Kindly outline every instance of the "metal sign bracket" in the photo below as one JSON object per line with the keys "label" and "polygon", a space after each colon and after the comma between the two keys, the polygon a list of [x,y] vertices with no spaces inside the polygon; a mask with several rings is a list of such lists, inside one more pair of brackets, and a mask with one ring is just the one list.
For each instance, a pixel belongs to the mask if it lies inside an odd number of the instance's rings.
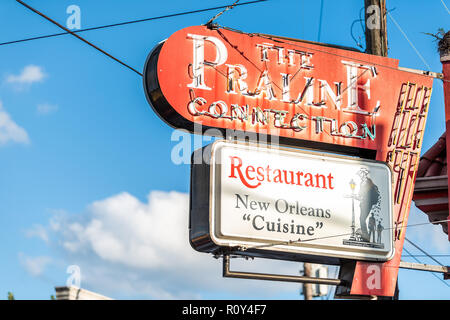
{"label": "metal sign bracket", "polygon": [[246,279],[263,280],[274,281],[291,282],[308,283],[328,285],[344,285],[348,282],[340,279],[322,278],[300,276],[287,275],[269,274],[248,272],[234,271],[230,271],[230,256],[227,254],[223,254],[223,277],[236,278]]}
{"label": "metal sign bracket", "polygon": [[423,271],[434,272],[443,273],[444,279],[445,280],[446,280],[450,279],[450,267],[448,266],[428,265],[430,264],[415,263],[411,262],[401,261],[399,266],[400,268],[416,270]]}

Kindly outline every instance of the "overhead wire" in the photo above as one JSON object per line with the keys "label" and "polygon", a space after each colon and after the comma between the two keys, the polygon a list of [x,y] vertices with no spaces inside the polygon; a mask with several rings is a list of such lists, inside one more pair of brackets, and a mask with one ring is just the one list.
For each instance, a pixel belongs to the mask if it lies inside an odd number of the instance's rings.
{"label": "overhead wire", "polygon": [[226,7],[227,9],[232,8],[239,5],[245,5],[262,2],[269,1],[267,0],[259,0],[251,1],[243,3],[236,3],[240,0],[238,0],[230,6],[222,6],[211,8],[196,10],[174,14],[157,17],[136,20],[113,24],[108,25],[89,28],[81,30],[75,31],[70,30],[49,17],[42,13],[36,9],[30,6],[21,0],[15,0],[20,4],[49,21],[65,31],[64,33],[59,33],[55,34],[24,39],[0,43],[0,45],[4,45],[28,41],[40,39],[69,34],[79,39],[108,57],[136,73],[142,77],[144,75],[137,70],[121,60],[115,57],[91,42],[76,34],[77,32],[81,32],[86,31],[95,30],[122,25],[135,23],[171,17],[182,15],[195,13],[213,10]]}
{"label": "overhead wire", "polygon": [[97,46],[80,36],[76,34],[70,30],[49,17],[32,7],[25,3],[21,0],[15,0],[19,3],[24,6],[28,9],[39,15],[57,26],[62,29],[74,36],[105,55],[110,58],[124,66],[133,71],[142,77],[142,73],[138,71],[129,65],[117,58],[113,56]]}
{"label": "overhead wire", "polygon": [[[424,254],[424,255],[432,260],[441,266],[445,267],[444,266],[442,263],[435,258],[435,255],[432,255],[428,253],[427,252],[412,241],[405,237],[405,239],[409,244],[413,246]],[[407,254],[415,260],[420,263],[421,263],[419,259],[417,259],[417,256],[419,255],[413,255],[405,248],[403,248]],[[432,274],[447,286],[450,287],[450,285],[434,273],[432,273]]]}
{"label": "overhead wire", "polygon": [[[350,32],[351,36],[354,41],[356,45],[362,49],[364,49],[359,40],[358,42],[353,33],[353,28],[355,24],[359,22],[362,28],[364,33],[364,29],[362,25],[362,21],[364,21],[363,19],[359,18],[360,19],[355,19],[352,23],[350,27]],[[361,37],[358,38],[361,40]],[[361,8],[364,9],[364,8],[365,7]]]}
{"label": "overhead wire", "polygon": [[[70,34],[78,38],[123,65],[142,76],[141,73],[118,59],[107,53],[83,38],[77,35],[76,33],[112,27],[135,23],[171,17],[188,14],[220,9],[221,8],[226,8],[251,4],[268,1],[269,0],[258,0],[241,3],[235,3],[231,5],[196,10],[156,17],[141,19],[106,25],[71,31],[55,21],[52,20],[27,4],[20,0],[16,0],[16,1],[55,24],[66,32],[17,40],[0,43],[0,46],[5,45],[22,42],[46,38]],[[216,27],[253,36],[260,36],[277,42],[284,43],[300,47],[306,47],[290,42],[286,42],[275,36],[271,36],[257,33],[248,33],[232,28],[221,26]],[[392,69],[397,71],[413,73],[416,74],[415,72],[391,67],[380,64],[378,64],[360,59],[351,58],[353,60],[372,64],[378,66]],[[350,57],[329,52],[317,49],[307,48],[311,50],[350,59]],[[433,77],[432,75],[428,74],[423,75]],[[444,81],[450,81],[446,79],[440,79]]]}
{"label": "overhead wire", "polygon": [[406,237],[405,236],[405,240],[413,246],[424,254],[435,262],[439,264],[440,266],[444,266],[443,264],[433,257],[433,256],[429,254],[424,250],[417,245]]}
{"label": "overhead wire", "polygon": [[[428,255],[422,254],[416,254],[412,255],[402,255],[402,257],[428,257]],[[431,256],[436,257],[450,257],[450,254],[430,254]]]}
{"label": "overhead wire", "polygon": [[[410,251],[409,251],[404,247],[403,246],[403,250],[409,255],[417,262],[421,264],[423,263],[413,255],[412,255]],[[437,279],[443,283],[448,287],[450,287],[450,285],[442,279],[436,274],[433,272],[431,272],[433,276],[437,278]]]}
{"label": "overhead wire", "polygon": [[431,67],[417,49],[414,45],[410,40],[404,31],[398,23],[393,17],[388,10],[387,12],[386,12],[389,17],[396,26],[407,41],[424,64],[428,69],[431,69]]}
{"label": "overhead wire", "polygon": [[318,40],[316,41],[320,42],[322,26],[323,16],[323,12],[324,0],[321,0],[320,7],[319,25],[318,30]]}
{"label": "overhead wire", "polygon": [[446,10],[449,15],[450,15],[450,11],[448,7],[446,5],[444,1],[445,0],[440,0],[442,4]]}
{"label": "overhead wire", "polygon": [[[67,35],[71,33],[78,33],[109,28],[127,25],[156,20],[186,15],[204,12],[216,10],[226,8],[230,5],[226,5],[224,6],[220,6],[202,9],[187,11],[176,13],[158,16],[140,19],[132,20],[116,23],[98,26],[92,27],[76,30],[71,30],[71,32],[63,32],[45,35],[27,38],[9,41],[0,43],[0,46],[42,39],[60,36]],[[268,1],[270,0],[256,0],[237,4],[234,6],[240,6],[258,3]]]}
{"label": "overhead wire", "polygon": [[219,17],[220,16],[227,11],[232,9],[237,5],[240,0],[236,0],[232,5],[228,6],[222,11],[217,14],[210,19],[208,21],[205,25],[211,25],[213,21]]}

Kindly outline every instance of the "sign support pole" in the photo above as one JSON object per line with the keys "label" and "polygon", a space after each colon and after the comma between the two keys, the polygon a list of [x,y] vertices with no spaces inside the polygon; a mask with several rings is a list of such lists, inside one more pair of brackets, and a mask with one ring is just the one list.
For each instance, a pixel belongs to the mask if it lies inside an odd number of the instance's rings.
{"label": "sign support pole", "polygon": [[386,19],[386,0],[365,0],[365,24],[366,28],[365,32],[366,44],[366,53],[387,57],[387,42]]}
{"label": "sign support pole", "polygon": [[[312,300],[313,296],[312,291],[312,287],[311,283],[304,283],[303,286],[303,290],[304,300]],[[304,276],[307,277],[311,277],[312,266],[311,263],[304,263]]]}

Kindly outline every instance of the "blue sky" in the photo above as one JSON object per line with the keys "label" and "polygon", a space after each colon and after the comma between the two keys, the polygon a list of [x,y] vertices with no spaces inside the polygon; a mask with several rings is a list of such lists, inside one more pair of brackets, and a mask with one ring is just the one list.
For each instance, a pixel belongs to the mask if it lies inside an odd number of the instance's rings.
{"label": "blue sky", "polygon": [[[119,299],[141,298],[234,299],[299,299],[299,285],[222,278],[220,261],[192,250],[187,241],[188,198],[190,168],[187,164],[176,165],[171,160],[172,149],[177,143],[172,137],[174,130],[162,122],[146,103],[141,77],[71,36],[65,36],[0,46],[0,262],[0,299],[12,290],[18,299],[48,299],[57,285],[64,285],[70,275],[66,271],[70,265],[80,266],[82,287]],[[450,1],[399,1],[387,0],[387,6],[399,27],[388,17],[389,56],[400,60],[400,66],[441,72],[441,67],[434,40],[423,32],[435,33],[439,28],[450,29]],[[259,32],[315,41],[319,39],[320,1],[292,0],[271,0],[258,4],[237,7],[218,18],[219,24],[251,32]],[[26,2],[65,26],[68,6],[74,4],[80,7],[82,28],[231,4],[224,0],[186,1],[30,0]],[[206,23],[218,10],[81,33],[85,38],[137,69],[142,70],[147,54],[159,42],[181,28]],[[0,2],[1,42],[60,32],[58,28],[12,0]],[[324,0],[320,41],[355,47],[350,31],[351,24],[359,15],[363,0],[334,1]],[[400,295],[401,299],[450,299],[450,288],[429,273],[400,270]],[[445,130],[442,83],[436,79],[422,151],[427,150]],[[439,228],[430,225],[408,229],[406,236],[432,254],[450,254],[449,242]],[[281,271],[296,274],[301,266],[297,263],[256,261],[252,264],[237,260],[236,267]],[[413,206],[409,223],[428,222],[427,217]],[[354,28],[355,37],[364,35],[357,23]],[[450,265],[450,257],[440,257],[442,264]],[[406,244],[407,249],[416,254],[421,253]],[[419,54],[413,48],[398,27],[404,32]],[[422,262],[432,262],[421,257]]]}

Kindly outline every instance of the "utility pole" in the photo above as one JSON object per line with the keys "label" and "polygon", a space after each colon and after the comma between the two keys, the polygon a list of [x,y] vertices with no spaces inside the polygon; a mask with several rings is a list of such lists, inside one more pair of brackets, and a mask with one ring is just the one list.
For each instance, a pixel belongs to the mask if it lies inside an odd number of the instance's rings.
{"label": "utility pole", "polygon": [[[312,300],[313,298],[313,291],[312,284],[310,283],[304,283],[303,286],[303,290],[304,300]],[[312,277],[312,264],[310,263],[304,263],[304,276],[307,277]]]}
{"label": "utility pole", "polygon": [[364,0],[365,8],[365,25],[366,53],[382,56],[387,56],[387,40],[386,17],[386,0]]}

